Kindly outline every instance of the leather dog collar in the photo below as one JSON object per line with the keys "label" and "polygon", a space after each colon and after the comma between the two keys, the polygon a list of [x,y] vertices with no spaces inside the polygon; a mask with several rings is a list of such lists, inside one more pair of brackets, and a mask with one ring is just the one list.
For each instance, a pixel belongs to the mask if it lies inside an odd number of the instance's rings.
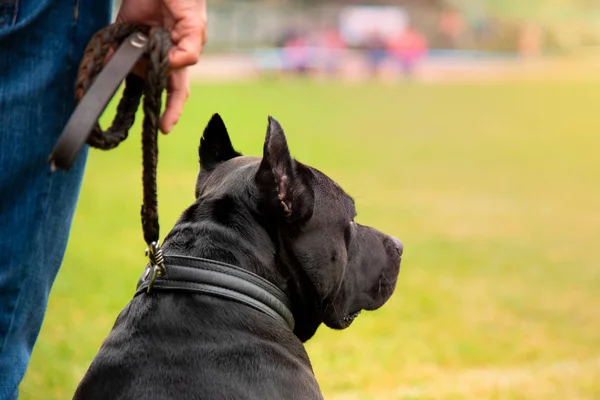
{"label": "leather dog collar", "polygon": [[[152,285],[152,290],[178,291],[207,294],[232,300],[248,305],[268,315],[285,323],[293,330],[295,323],[293,316],[290,310],[291,306],[287,297],[282,291],[270,282],[259,276],[236,266],[208,259],[176,255],[164,256],[165,273],[161,276],[156,277]],[[138,282],[135,296],[146,293],[150,280],[151,266],[147,266],[146,270]]]}

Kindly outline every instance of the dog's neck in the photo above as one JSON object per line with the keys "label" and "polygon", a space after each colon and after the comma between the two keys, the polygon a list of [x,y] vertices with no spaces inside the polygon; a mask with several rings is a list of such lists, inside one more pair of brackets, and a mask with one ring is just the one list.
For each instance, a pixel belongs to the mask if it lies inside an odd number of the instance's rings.
{"label": "dog's neck", "polygon": [[314,305],[305,302],[313,295],[305,292],[306,280],[296,263],[289,247],[283,244],[277,234],[276,229],[268,219],[248,208],[236,207],[229,207],[227,218],[219,218],[218,208],[223,205],[198,201],[184,212],[164,241],[163,248],[166,255],[181,255],[204,258],[234,265],[259,275],[281,289],[288,297],[292,303],[292,311],[297,321],[295,332],[300,340],[304,342],[313,336],[321,321],[316,317]]}
{"label": "dog's neck", "polygon": [[[275,245],[259,215],[241,207],[229,207],[226,218],[219,218],[217,209],[219,205],[197,202],[184,212],[164,241],[163,250],[166,254],[176,254],[209,259],[235,265],[258,275],[279,286],[285,283],[285,279],[277,268],[276,261],[276,250]],[[211,218],[202,218],[208,214]]]}

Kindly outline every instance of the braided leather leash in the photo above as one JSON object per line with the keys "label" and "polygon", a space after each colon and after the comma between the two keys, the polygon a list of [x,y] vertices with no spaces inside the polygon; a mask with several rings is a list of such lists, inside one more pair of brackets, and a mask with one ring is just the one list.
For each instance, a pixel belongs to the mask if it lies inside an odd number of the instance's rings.
{"label": "braided leather leash", "polygon": [[[86,49],[80,65],[76,83],[75,98],[78,105],[50,156],[52,170],[59,168],[68,171],[85,141],[92,147],[104,150],[113,149],[126,139],[135,119],[135,115],[143,94],[143,107],[144,115],[142,137],[143,165],[143,204],[141,210],[141,215],[143,234],[154,277],[164,275],[164,262],[159,243],[159,228],[157,204],[156,172],[158,152],[157,139],[162,102],[161,95],[166,88],[169,71],[168,52],[171,46],[170,35],[163,28],[124,23],[115,23],[97,32],[91,39]],[[116,115],[109,129],[101,130],[98,119],[125,76],[125,85],[123,95],[118,104]],[[144,78],[129,72],[141,56],[146,59],[146,72]],[[108,51],[120,46],[106,66],[104,64]]]}

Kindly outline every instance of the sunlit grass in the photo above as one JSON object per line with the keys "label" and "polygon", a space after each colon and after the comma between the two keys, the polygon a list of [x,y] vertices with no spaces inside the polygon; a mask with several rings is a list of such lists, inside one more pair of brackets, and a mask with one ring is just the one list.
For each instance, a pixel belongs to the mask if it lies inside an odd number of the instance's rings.
{"label": "sunlit grass", "polygon": [[[380,311],[362,314],[346,332],[323,329],[306,346],[327,399],[600,399],[600,269],[595,251],[600,233],[600,162],[597,155],[600,147],[600,84],[420,85],[379,86],[273,82],[262,84],[195,86],[181,122],[170,136],[160,138],[159,208],[162,236],[193,198],[199,136],[211,113],[219,111],[228,125],[235,147],[247,154],[260,155],[268,115],[274,115],[284,126],[293,155],[334,177],[357,200],[360,221],[402,238],[406,251],[396,294]],[[65,262],[54,287],[46,320],[21,391],[23,399],[68,399],[121,309],[132,296],[144,262],[140,222],[141,180],[139,129],[122,146],[110,152],[92,151]]]}

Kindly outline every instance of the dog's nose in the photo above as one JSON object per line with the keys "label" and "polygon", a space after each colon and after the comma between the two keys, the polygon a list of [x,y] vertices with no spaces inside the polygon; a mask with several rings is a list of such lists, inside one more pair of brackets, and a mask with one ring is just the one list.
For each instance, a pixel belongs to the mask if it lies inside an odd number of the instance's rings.
{"label": "dog's nose", "polygon": [[397,238],[395,237],[391,237],[393,243],[397,250],[400,255],[402,255],[403,251],[403,245],[401,241]]}

